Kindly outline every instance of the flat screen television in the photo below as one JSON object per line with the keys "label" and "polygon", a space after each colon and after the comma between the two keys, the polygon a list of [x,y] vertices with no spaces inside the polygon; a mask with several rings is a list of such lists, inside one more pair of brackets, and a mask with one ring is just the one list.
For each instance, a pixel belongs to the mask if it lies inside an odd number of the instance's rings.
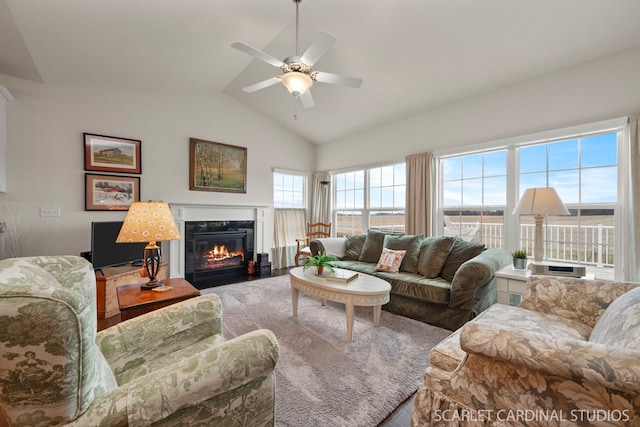
{"label": "flat screen television", "polygon": [[115,266],[129,264],[133,264],[142,265],[144,253],[144,249],[148,243],[115,243],[123,222],[124,221],[112,221],[110,222],[92,222],[91,235],[91,262],[96,270],[103,267]]}

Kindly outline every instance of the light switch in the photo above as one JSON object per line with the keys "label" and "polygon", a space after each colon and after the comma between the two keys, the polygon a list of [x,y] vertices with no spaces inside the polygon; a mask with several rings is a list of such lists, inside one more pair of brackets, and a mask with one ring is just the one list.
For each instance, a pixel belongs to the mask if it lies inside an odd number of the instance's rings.
{"label": "light switch", "polygon": [[60,217],[60,208],[58,207],[41,207],[40,210],[40,216],[43,217]]}

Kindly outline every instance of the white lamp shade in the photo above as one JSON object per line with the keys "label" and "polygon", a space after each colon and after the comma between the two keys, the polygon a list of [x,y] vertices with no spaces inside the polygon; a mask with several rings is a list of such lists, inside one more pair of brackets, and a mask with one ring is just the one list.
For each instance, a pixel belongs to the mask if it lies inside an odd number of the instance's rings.
{"label": "white lamp shade", "polygon": [[290,71],[281,76],[281,80],[283,84],[287,89],[293,96],[299,96],[306,92],[313,84],[313,81],[309,75],[300,72],[294,71]]}
{"label": "white lamp shade", "polygon": [[527,215],[571,215],[558,195],[554,188],[546,187],[541,188],[530,188],[525,191],[512,214]]}

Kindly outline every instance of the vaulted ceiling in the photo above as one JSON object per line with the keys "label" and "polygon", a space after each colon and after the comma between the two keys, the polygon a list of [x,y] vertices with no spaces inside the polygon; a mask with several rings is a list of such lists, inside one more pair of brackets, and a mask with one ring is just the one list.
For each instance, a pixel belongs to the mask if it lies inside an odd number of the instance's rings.
{"label": "vaulted ceiling", "polygon": [[251,94],[241,91],[244,87],[280,74],[280,70],[229,47],[238,40],[280,59],[295,54],[295,5],[292,0],[0,0],[0,73],[53,85],[85,85],[140,89],[227,94],[311,142],[327,142],[436,107],[443,106],[594,59],[640,44],[640,0],[427,0],[383,1],[359,0],[303,0],[300,6],[300,49],[302,53],[320,31],[330,32],[338,40],[316,64],[314,69],[364,79],[361,89],[315,83],[311,90],[316,106],[306,110],[279,84]]}

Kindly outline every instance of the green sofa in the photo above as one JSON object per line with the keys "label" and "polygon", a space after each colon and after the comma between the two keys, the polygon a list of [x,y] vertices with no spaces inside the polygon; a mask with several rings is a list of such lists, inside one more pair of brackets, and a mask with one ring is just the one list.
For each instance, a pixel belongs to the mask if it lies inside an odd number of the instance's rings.
{"label": "green sofa", "polygon": [[222,308],[219,298],[213,294],[193,298],[126,321],[97,333],[95,272],[87,260],[73,256],[49,256],[0,260],[0,426],[112,426],[245,425],[266,426],[275,424],[275,366],[280,354],[275,336],[269,330],[257,330],[230,340],[223,338]]}
{"label": "green sofa", "polygon": [[[365,273],[384,279],[391,284],[390,302],[383,306],[383,310],[451,330],[456,330],[496,302],[496,281],[494,272],[511,263],[511,255],[503,249],[485,249],[483,245],[464,241],[456,237],[426,237],[414,235],[397,235],[371,230],[367,233],[338,238],[317,239],[311,242],[312,255],[322,252],[338,257],[337,267]],[[397,273],[380,271],[377,267],[383,248],[406,251]]]}

